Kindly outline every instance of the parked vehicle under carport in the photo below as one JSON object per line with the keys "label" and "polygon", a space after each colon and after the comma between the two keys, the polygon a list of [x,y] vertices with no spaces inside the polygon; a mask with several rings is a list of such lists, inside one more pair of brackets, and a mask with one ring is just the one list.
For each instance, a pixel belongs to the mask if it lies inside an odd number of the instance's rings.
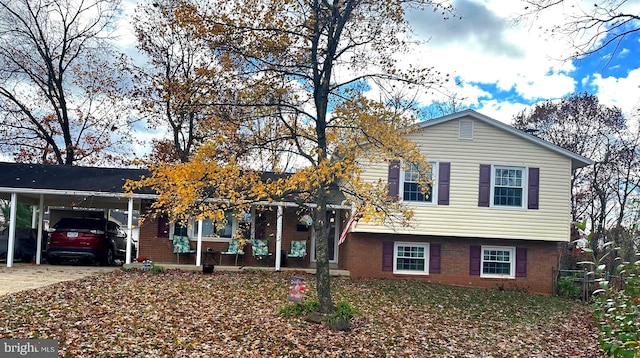
{"label": "parked vehicle under carport", "polygon": [[[47,261],[51,264],[57,264],[64,260],[78,260],[95,262],[96,261],[103,265],[113,265],[116,259],[126,260],[127,235],[115,222],[100,218],[90,218],[63,218],[54,225],[49,237],[46,254]],[[132,241],[132,257],[136,257],[136,248]]]}
{"label": "parked vehicle under carport", "polygon": [[[30,262],[34,259],[37,249],[37,230],[29,228],[16,228],[15,232],[14,253],[14,259],[17,259],[23,262]],[[7,260],[8,247],[9,229],[5,228],[0,234],[0,260]],[[46,248],[46,235],[44,235],[42,249]]]}

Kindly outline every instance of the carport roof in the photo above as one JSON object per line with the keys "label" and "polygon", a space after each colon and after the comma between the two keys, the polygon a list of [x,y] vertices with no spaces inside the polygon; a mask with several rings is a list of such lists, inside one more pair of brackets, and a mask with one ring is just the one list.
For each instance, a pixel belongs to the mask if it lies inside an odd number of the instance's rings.
{"label": "carport roof", "polygon": [[[116,209],[123,209],[127,207],[127,195],[124,191],[123,186],[127,179],[138,180],[144,175],[148,175],[150,171],[143,169],[90,167],[51,165],[22,163],[16,163],[0,162],[0,198],[9,200],[11,193],[17,193],[19,202],[34,205],[38,204],[41,196],[43,196],[47,205],[52,206],[105,208]],[[140,199],[157,197],[149,187],[134,191],[133,197],[138,203]]]}
{"label": "carport roof", "polygon": [[[143,176],[147,176],[151,173],[145,169],[93,167],[71,166],[18,163],[0,162],[0,199],[9,199],[11,193],[17,193],[18,201],[33,205],[38,203],[42,194],[45,198],[46,204],[50,206],[83,207],[122,209],[126,208],[128,195],[124,193],[123,185],[128,179],[138,180]],[[133,191],[133,199],[138,203],[143,199],[155,199],[158,195],[150,188],[143,188]],[[262,172],[262,180],[275,179],[289,174],[284,173]],[[346,199],[339,190],[334,190],[330,202],[335,203],[341,203]]]}
{"label": "carport roof", "polygon": [[[7,188],[39,189],[48,190],[63,190],[116,193],[124,193],[123,186],[127,179],[138,180],[143,176],[149,176],[149,171],[145,169],[113,168],[70,166],[15,163],[0,162],[0,187]],[[155,194],[150,188],[134,191],[139,194]]]}

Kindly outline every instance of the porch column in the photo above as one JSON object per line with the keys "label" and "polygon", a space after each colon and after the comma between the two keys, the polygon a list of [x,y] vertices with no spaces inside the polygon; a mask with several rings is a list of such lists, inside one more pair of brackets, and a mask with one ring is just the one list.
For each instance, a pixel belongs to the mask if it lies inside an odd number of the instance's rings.
{"label": "porch column", "polygon": [[13,192],[15,193],[11,193],[10,212],[9,232],[7,252],[6,261],[7,259],[7,267],[12,267],[14,258],[15,236],[16,223],[17,199],[17,193]]}
{"label": "porch column", "polygon": [[37,222],[37,217],[36,208],[35,206],[31,206],[32,212],[32,219],[31,228],[34,229],[36,228]]}
{"label": "porch column", "polygon": [[42,240],[43,234],[43,226],[44,204],[44,195],[40,193],[40,197],[38,209],[38,219],[37,232],[36,255],[36,264],[39,265],[41,264]]}
{"label": "porch column", "polygon": [[127,241],[125,264],[130,264],[131,262],[131,256],[132,252],[131,247],[132,242],[133,222],[133,199],[131,196],[128,201],[128,218],[127,225],[128,229],[127,234]]}
{"label": "porch column", "polygon": [[255,240],[256,226],[256,208],[255,206],[251,206],[250,213],[251,217],[250,230],[250,238],[251,240]]}
{"label": "porch column", "polygon": [[282,242],[283,220],[283,206],[279,205],[277,208],[277,221],[276,242],[275,253],[276,257],[275,262],[275,270],[280,272],[281,264],[281,252]]}
{"label": "porch column", "polygon": [[198,223],[197,243],[196,256],[196,261],[195,266],[200,266],[201,265],[202,247],[203,225],[203,220],[199,218]]}

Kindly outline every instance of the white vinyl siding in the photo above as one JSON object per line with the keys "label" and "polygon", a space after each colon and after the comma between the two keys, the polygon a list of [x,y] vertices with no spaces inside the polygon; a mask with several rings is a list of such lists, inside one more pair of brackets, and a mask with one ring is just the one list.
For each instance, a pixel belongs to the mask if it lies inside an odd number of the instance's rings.
{"label": "white vinyl siding", "polygon": [[[571,195],[570,190],[571,162],[570,158],[481,121],[474,120],[474,141],[458,141],[458,121],[453,120],[415,131],[408,137],[417,143],[429,160],[437,159],[451,164],[449,206],[407,204],[415,211],[410,228],[397,225],[378,225],[361,221],[354,230],[358,232],[373,232],[454,236],[556,241],[569,241]],[[478,207],[479,164],[502,164],[540,168],[539,195],[539,210],[507,210],[491,207]],[[362,178],[373,183],[381,179],[388,180],[388,163],[366,163]]]}

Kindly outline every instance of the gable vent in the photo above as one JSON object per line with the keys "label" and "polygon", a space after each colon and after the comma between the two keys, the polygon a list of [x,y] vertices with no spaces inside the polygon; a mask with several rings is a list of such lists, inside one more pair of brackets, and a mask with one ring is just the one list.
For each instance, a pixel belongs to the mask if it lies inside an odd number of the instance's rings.
{"label": "gable vent", "polygon": [[469,119],[460,119],[459,122],[459,139],[470,140],[474,139],[473,138],[473,120]]}

